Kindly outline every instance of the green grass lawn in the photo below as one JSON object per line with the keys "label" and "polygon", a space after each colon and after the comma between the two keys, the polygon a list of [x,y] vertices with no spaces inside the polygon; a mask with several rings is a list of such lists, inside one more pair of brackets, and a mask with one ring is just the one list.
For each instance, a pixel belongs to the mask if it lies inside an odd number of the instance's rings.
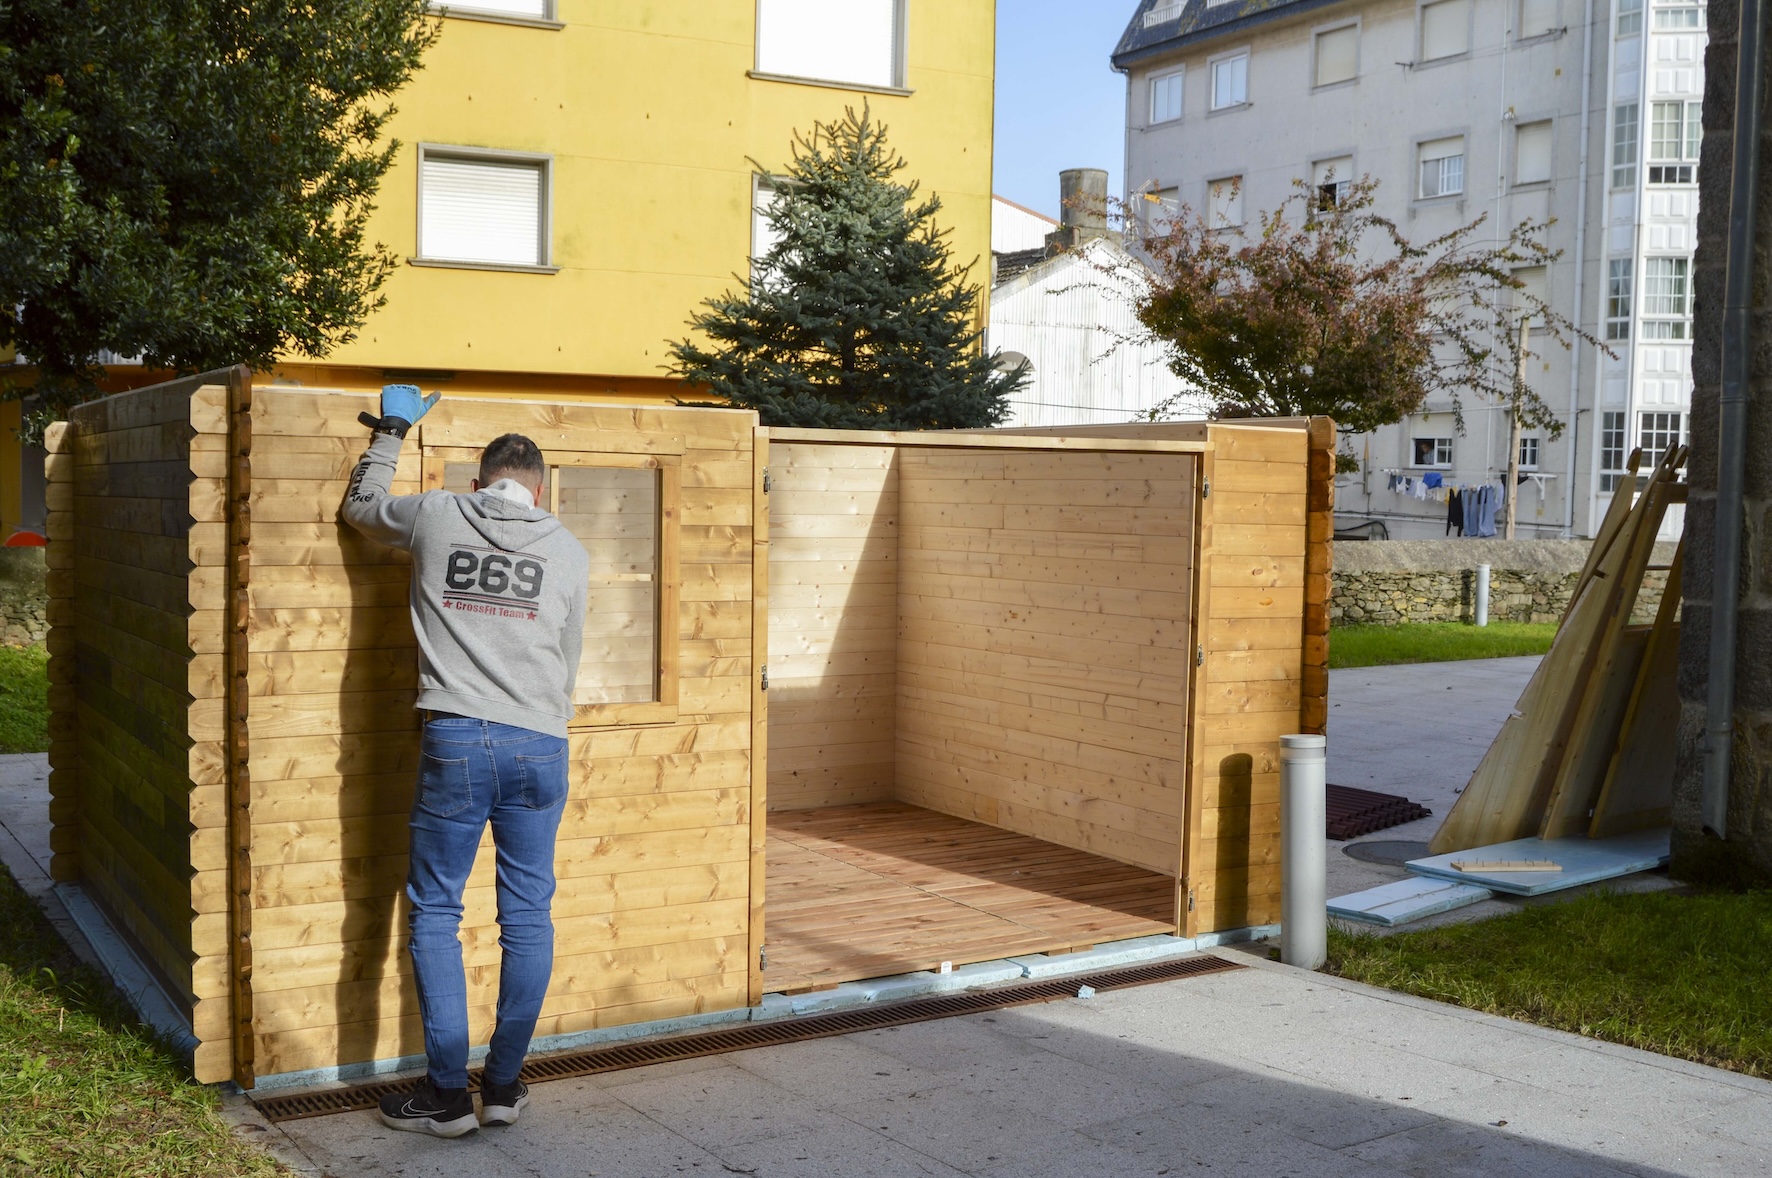
{"label": "green grass lawn", "polygon": [[1437,623],[1339,626],[1331,628],[1329,645],[1331,669],[1397,664],[1438,662],[1542,654],[1548,651],[1557,628],[1555,624],[1493,622],[1481,628],[1461,623]]}
{"label": "green grass lawn", "polygon": [[0,646],[0,753],[42,752],[48,748],[47,654],[42,647],[19,648]]}
{"label": "green grass lawn", "polygon": [[1772,892],[1738,894],[1594,894],[1562,903],[1538,905],[1491,920],[1380,937],[1331,929],[1328,970],[1350,979],[1757,1076],[1772,1075],[1772,908]]}
{"label": "green grass lawn", "polygon": [[109,982],[77,961],[8,873],[0,868],[0,1175],[39,1178],[172,1178],[267,1178],[288,1172],[248,1144],[234,1138],[216,1112],[216,1095],[191,1081],[183,1068],[137,1020]]}

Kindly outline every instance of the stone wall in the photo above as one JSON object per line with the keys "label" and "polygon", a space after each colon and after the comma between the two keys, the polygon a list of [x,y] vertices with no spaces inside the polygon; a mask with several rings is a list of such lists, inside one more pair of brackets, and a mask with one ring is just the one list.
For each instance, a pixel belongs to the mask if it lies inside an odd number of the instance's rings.
{"label": "stone wall", "polygon": [[[1590,547],[1587,541],[1434,540],[1430,541],[1347,541],[1336,543],[1329,616],[1333,625],[1471,621],[1474,617],[1476,566],[1491,565],[1489,617],[1493,621],[1554,623],[1561,618]],[[1649,572],[1633,620],[1651,622],[1666,581],[1666,572]],[[1652,564],[1666,564],[1673,558],[1673,544],[1658,545]]]}
{"label": "stone wall", "polygon": [[47,603],[45,550],[41,548],[0,548],[0,644],[12,646],[34,645],[43,642],[47,632],[46,613]]}

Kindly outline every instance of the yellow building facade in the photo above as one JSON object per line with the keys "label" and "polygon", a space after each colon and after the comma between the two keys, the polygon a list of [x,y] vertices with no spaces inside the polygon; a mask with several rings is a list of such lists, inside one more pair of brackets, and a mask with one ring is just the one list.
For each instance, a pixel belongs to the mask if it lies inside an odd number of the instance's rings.
{"label": "yellow building facade", "polygon": [[[752,251],[757,179],[786,165],[793,136],[866,102],[910,167],[902,175],[943,200],[941,219],[957,261],[974,264],[982,325],[988,284],[995,0],[486,0],[442,10],[442,32],[413,81],[395,97],[398,159],[383,180],[369,234],[403,259],[382,289],[387,301],[349,342],[318,363],[295,357],[277,367],[276,379],[312,386],[372,388],[397,378],[459,394],[580,395],[593,400],[668,399],[682,390],[664,371],[668,342],[682,337],[701,300],[736,286]],[[533,257],[515,261],[510,249],[531,214],[537,220]],[[0,499],[0,537],[21,527],[17,494]],[[16,489],[21,474],[17,446],[7,445],[0,481]],[[119,384],[145,383],[164,374],[116,369]],[[489,208],[504,219],[486,235],[474,218]],[[457,255],[476,252],[506,260],[465,260]]]}

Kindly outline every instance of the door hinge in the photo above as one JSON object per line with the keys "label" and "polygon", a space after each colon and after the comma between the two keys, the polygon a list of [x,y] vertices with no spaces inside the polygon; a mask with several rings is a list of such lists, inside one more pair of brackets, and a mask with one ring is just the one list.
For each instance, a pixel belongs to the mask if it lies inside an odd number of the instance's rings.
{"label": "door hinge", "polygon": [[1191,889],[1188,893],[1187,910],[1190,912],[1194,911],[1195,907],[1195,897],[1194,893]]}
{"label": "door hinge", "polygon": [[1210,479],[1204,479],[1202,483],[1202,498],[1205,499],[1210,497]]}
{"label": "door hinge", "polygon": [[1196,666],[1203,666],[1204,658],[1203,646],[1197,646],[1196,653]]}
{"label": "door hinge", "polygon": [[762,489],[765,495],[772,491],[772,475],[769,467],[764,467],[762,477]]}
{"label": "door hinge", "polygon": [[768,665],[764,664],[760,666],[761,680],[760,685],[762,690],[766,692],[769,687]]}
{"label": "door hinge", "polygon": [[758,967],[760,972],[767,970],[767,944],[759,946],[759,954]]}

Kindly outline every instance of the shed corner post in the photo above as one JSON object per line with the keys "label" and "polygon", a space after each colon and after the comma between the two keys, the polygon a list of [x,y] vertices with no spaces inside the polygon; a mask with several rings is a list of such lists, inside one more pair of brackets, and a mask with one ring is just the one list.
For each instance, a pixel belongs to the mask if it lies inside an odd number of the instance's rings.
{"label": "shed corner post", "polygon": [[1330,629],[1329,609],[1332,590],[1334,511],[1337,433],[1332,418],[1314,415],[1308,425],[1309,447],[1307,465],[1307,528],[1305,558],[1305,589],[1303,607],[1303,654],[1301,671],[1300,732],[1326,736]]}
{"label": "shed corner post", "polygon": [[81,810],[79,788],[79,752],[75,689],[75,649],[78,626],[74,608],[73,559],[75,543],[74,486],[74,425],[70,422],[55,422],[45,432],[47,575],[48,600],[46,609],[50,719],[48,751],[51,835],[50,877],[57,882],[75,882],[81,878]]}
{"label": "shed corner post", "polygon": [[1205,691],[1210,656],[1211,566],[1214,549],[1213,504],[1210,492],[1214,476],[1216,447],[1208,426],[1205,447],[1198,456],[1195,470],[1192,608],[1188,633],[1196,655],[1189,662],[1187,713],[1187,740],[1183,764],[1183,828],[1176,901],[1177,934],[1189,938],[1199,934],[1198,894],[1202,864],[1201,851],[1204,799],[1211,771],[1206,763],[1206,750],[1202,736],[1206,726]]}
{"label": "shed corner post", "polygon": [[234,1081],[242,1090],[256,1087],[252,972],[252,904],[249,733],[250,702],[249,665],[251,502],[251,418],[253,394],[251,371],[243,365],[228,370],[228,483],[226,501],[226,581],[227,601],[225,663],[226,790],[227,794],[229,961]]}
{"label": "shed corner post", "polygon": [[752,548],[752,632],[751,655],[752,687],[750,789],[748,984],[748,1005],[760,1005],[765,990],[767,802],[768,709],[767,694],[769,551],[769,428],[760,426],[753,429]]}

